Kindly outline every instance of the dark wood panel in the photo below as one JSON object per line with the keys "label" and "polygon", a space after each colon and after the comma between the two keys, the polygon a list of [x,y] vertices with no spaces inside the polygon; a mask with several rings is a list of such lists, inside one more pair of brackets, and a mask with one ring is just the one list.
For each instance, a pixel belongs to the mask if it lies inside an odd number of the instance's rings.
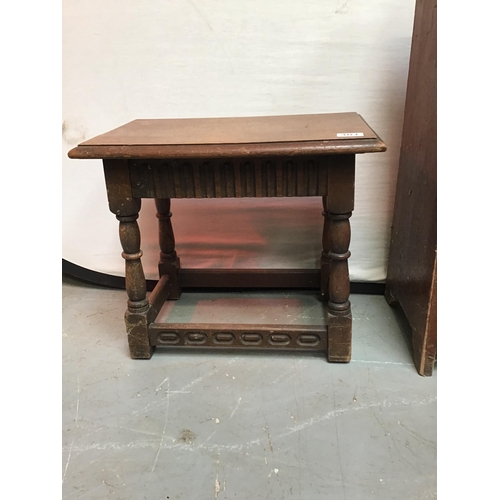
{"label": "dark wood panel", "polygon": [[436,0],[417,0],[416,5],[405,110],[403,132],[391,238],[386,293],[389,303],[399,303],[411,326],[413,334],[414,358],[418,373],[431,376],[437,352],[436,343],[436,299],[437,283],[436,268],[437,232],[436,211],[437,207],[436,92]]}
{"label": "dark wood panel", "polygon": [[303,350],[326,351],[327,343],[327,325],[265,325],[186,323],[181,324],[167,323],[151,323],[148,328],[151,345],[170,347],[248,348],[267,349],[286,349]]}
{"label": "dark wood panel", "polygon": [[327,183],[318,181],[326,179],[328,166],[339,164],[339,169],[344,160],[344,155],[336,157],[331,156],[310,158],[288,158],[279,160],[238,158],[230,160],[211,159],[199,160],[129,160],[130,179],[134,198],[212,198],[239,197],[320,196],[326,195]]}
{"label": "dark wood panel", "polygon": [[204,287],[211,288],[273,288],[312,289],[319,288],[320,279],[319,270],[315,269],[308,270],[304,269],[184,269],[180,268],[180,280],[182,288],[200,288]]}

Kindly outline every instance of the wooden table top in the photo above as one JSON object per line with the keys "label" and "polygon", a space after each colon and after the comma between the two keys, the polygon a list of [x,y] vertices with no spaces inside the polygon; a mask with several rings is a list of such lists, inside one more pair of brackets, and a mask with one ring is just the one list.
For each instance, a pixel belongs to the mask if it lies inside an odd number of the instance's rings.
{"label": "wooden table top", "polygon": [[327,154],[381,152],[386,150],[386,146],[358,113],[335,113],[327,114],[293,115],[258,117],[169,119],[138,119],[82,143],[68,153],[69,158],[87,159],[122,158],[177,158],[291,155],[304,154]]}

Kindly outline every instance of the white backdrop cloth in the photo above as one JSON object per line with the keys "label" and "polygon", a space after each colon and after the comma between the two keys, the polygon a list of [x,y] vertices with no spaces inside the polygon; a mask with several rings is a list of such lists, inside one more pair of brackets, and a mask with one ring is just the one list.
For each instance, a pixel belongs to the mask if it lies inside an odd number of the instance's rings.
{"label": "white backdrop cloth", "polygon": [[[385,279],[395,189],[415,2],[395,0],[308,0],[255,0],[139,2],[135,0],[63,0],[63,131],[62,152],[63,186],[63,258],[94,271],[120,276],[125,275],[118,235],[118,222],[108,210],[101,161],[67,159],[67,152],[78,143],[137,118],[166,118],[274,115],[355,111],[361,114],[388,145],[388,152],[357,156],[355,210],[351,219],[352,229],[350,272],[352,281],[380,281]],[[318,268],[321,249],[322,207],[320,198],[281,199],[172,200],[173,224],[183,268]],[[152,200],[144,200],[139,221],[142,233],[143,263],[147,278],[157,278],[157,221]]]}

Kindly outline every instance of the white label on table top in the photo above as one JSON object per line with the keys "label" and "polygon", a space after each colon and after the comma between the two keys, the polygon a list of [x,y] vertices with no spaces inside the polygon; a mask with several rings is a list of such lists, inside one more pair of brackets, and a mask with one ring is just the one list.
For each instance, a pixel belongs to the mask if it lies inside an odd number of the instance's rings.
{"label": "white label on table top", "polygon": [[337,133],[337,137],[364,137],[364,133],[360,132],[351,132],[347,133]]}

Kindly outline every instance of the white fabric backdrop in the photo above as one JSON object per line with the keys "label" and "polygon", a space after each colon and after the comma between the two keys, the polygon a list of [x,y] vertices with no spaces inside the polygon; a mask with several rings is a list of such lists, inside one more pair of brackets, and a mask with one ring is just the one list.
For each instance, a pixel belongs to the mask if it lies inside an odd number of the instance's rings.
{"label": "white fabric backdrop", "polygon": [[[386,0],[224,0],[186,0],[160,2],[129,0],[63,0],[63,129],[62,154],[63,182],[63,259],[99,272],[124,276],[117,221],[108,210],[101,163],[93,160],[68,160],[66,153],[80,142],[137,118],[164,118],[269,115],[355,111],[361,114],[388,145],[388,152],[357,157],[355,206],[352,222],[350,272],[352,281],[379,281],[385,279],[413,21],[414,1]],[[318,268],[321,249],[322,207],[320,198],[298,199],[172,200],[174,230],[182,267],[243,267]],[[152,200],[144,200],[139,222],[142,233],[143,264],[148,278],[155,278],[158,256],[156,219]]]}

